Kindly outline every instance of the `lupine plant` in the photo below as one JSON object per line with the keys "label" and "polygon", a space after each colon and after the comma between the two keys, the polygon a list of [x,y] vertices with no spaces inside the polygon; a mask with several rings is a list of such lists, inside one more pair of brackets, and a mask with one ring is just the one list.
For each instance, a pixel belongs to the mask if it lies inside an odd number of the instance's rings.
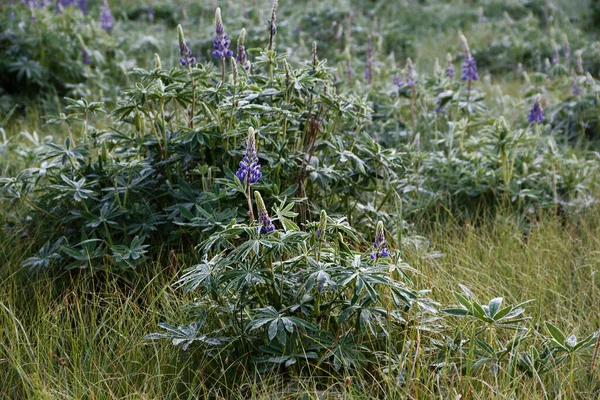
{"label": "lupine plant", "polygon": [[416,291],[405,275],[410,268],[395,253],[388,251],[382,222],[377,224],[374,254],[362,252],[359,236],[344,219],[329,218],[325,211],[321,211],[319,223],[308,224],[308,230],[302,231],[291,220],[295,215],[284,202],[274,206],[271,219],[259,192],[254,193],[258,214],[258,223],[232,223],[214,234],[198,246],[204,261],[185,271],[177,285],[201,295],[202,300],[192,306],[201,319],[187,326],[162,325],[163,331],[147,335],[147,339],[169,339],[187,349],[193,342],[201,352],[214,353],[240,363],[250,363],[260,370],[285,369],[299,371],[306,365],[333,373],[361,369],[372,359],[369,353],[385,349],[391,355],[401,351],[403,342],[396,340],[417,326],[424,314],[435,312],[434,304],[426,296],[427,291]]}

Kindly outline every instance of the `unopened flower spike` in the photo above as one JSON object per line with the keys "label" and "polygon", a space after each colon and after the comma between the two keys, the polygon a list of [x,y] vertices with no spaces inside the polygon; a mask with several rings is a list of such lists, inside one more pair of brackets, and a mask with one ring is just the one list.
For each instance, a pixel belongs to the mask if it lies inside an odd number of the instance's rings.
{"label": "unopened flower spike", "polygon": [[257,155],[255,135],[254,129],[250,126],[248,134],[246,152],[243,160],[239,164],[239,168],[236,173],[241,182],[246,182],[249,184],[257,182],[262,176],[259,161]]}
{"label": "unopened flower spike", "polygon": [[91,64],[91,58],[88,50],[87,47],[84,42],[82,37],[78,34],[77,33],[77,38],[80,44],[82,51],[82,62],[85,64]]}
{"label": "unopened flower spike", "polygon": [[313,41],[312,46],[312,58],[313,70],[317,68],[316,67],[318,63],[317,49],[317,45],[316,41]]}
{"label": "unopened flower spike", "polygon": [[384,226],[382,221],[378,221],[376,228],[376,233],[373,246],[375,250],[371,254],[371,258],[374,259],[380,258],[389,257],[390,254],[387,248],[387,242],[385,238]]}
{"label": "unopened flower spike", "polygon": [[102,9],[101,14],[101,28],[110,32],[113,29],[114,25],[114,18],[110,9],[108,2],[108,0],[104,0]]}
{"label": "unopened flower spike", "polygon": [[177,28],[178,34],[178,39],[180,54],[180,64],[183,66],[192,66],[196,61],[195,57],[193,57],[191,51],[187,45],[185,39],[182,27],[179,24]]}
{"label": "unopened flower spike", "polygon": [[324,238],[326,230],[327,219],[327,215],[325,210],[322,210],[320,214],[320,219],[316,234],[317,239],[321,240]]}
{"label": "unopened flower spike", "polygon": [[581,95],[582,93],[582,89],[578,83],[577,78],[577,76],[572,70],[571,94],[577,97]]}
{"label": "unopened flower spike", "polygon": [[415,79],[415,76],[413,64],[411,58],[407,58],[406,71],[406,86],[411,87],[411,88],[415,86],[417,82]]}
{"label": "unopened flower spike", "polygon": [[364,75],[365,79],[367,82],[367,84],[371,84],[372,80],[372,73],[373,43],[372,38],[370,35],[367,44],[367,60],[366,67]]}
{"label": "unopened flower spike", "polygon": [[265,234],[269,232],[272,232],[276,229],[270,218],[267,210],[263,200],[259,192],[255,190],[254,194],[255,200],[257,204],[258,214],[258,219],[260,224],[259,231],[260,234]]}
{"label": "unopened flower spike", "polygon": [[236,86],[237,86],[238,82],[238,76],[237,63],[234,57],[231,58],[232,68],[232,75],[233,85]]}
{"label": "unopened flower spike", "polygon": [[579,75],[583,75],[584,73],[582,55],[582,50],[578,50],[575,52],[576,58],[576,64],[577,72]]}
{"label": "unopened flower spike", "polygon": [[552,40],[552,57],[551,62],[553,65],[559,63],[560,60],[559,55],[557,44],[556,44],[555,40]]}
{"label": "unopened flower spike", "polygon": [[214,57],[221,58],[232,57],[232,52],[229,48],[230,42],[224,28],[221,16],[221,9],[217,7],[215,14],[215,38],[213,42],[214,50],[212,54]]}
{"label": "unopened flower spike", "polygon": [[161,60],[158,54],[156,53],[154,54],[155,62],[155,69],[162,70],[162,67]]}
{"label": "unopened flower spike", "polygon": [[544,121],[544,113],[540,101],[541,96],[539,94],[536,98],[535,102],[529,113],[528,120],[529,123],[540,123]]}
{"label": "unopened flower spike", "polygon": [[564,32],[563,34],[563,55],[564,57],[567,61],[570,60],[570,47],[567,35]]}
{"label": "unopened flower spike", "polygon": [[278,5],[278,0],[273,0],[271,12],[271,17],[269,21],[268,20],[269,26],[270,37],[269,40],[269,45],[268,49],[273,50],[274,40],[274,36],[275,36],[277,31],[276,20],[276,13]]}
{"label": "unopened flower spike", "polygon": [[440,58],[436,57],[434,62],[433,73],[436,78],[440,77],[442,71],[441,70],[439,59]]}
{"label": "unopened flower spike", "polygon": [[445,76],[449,78],[454,78],[455,76],[455,67],[454,67],[452,55],[449,52],[447,55],[447,65],[446,69]]}
{"label": "unopened flower spike", "polygon": [[237,64],[243,67],[244,69],[249,70],[250,68],[250,64],[247,57],[245,46],[245,36],[246,32],[245,28],[242,28],[237,42],[237,53],[236,58]]}

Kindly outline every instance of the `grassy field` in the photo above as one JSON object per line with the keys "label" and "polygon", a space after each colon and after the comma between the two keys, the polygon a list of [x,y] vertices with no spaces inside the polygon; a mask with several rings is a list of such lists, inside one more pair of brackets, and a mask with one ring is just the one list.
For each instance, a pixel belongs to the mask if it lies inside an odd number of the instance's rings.
{"label": "grassy field", "polygon": [[[311,1],[279,3],[274,48],[266,50],[273,18],[270,2],[181,2],[111,2],[114,28],[101,28],[102,1],[90,1],[88,18],[72,5],[61,11],[0,5],[1,21],[0,66],[0,100],[0,398],[13,399],[239,399],[358,399],[367,398],[456,399],[591,399],[600,397],[600,207],[598,200],[600,113],[598,7],[588,1]],[[239,29],[245,26],[250,73],[213,59],[213,12],[220,5],[234,55]],[[243,157],[250,157],[252,141],[264,174],[254,186],[234,173]],[[216,268],[190,291],[180,282],[185,271],[223,261],[223,274]],[[261,318],[269,306],[283,317],[304,318],[273,333]],[[176,24],[180,24],[198,65],[181,67]],[[507,310],[509,323],[489,319],[494,298],[502,298],[502,306],[522,304],[523,311]],[[479,79],[460,81],[461,67],[471,53],[478,61]],[[246,284],[227,280],[254,265],[265,267]],[[531,105],[541,101],[546,112],[544,122],[526,122]],[[155,341],[145,335],[160,331],[165,322],[182,331]],[[309,287],[303,272],[314,267],[328,277]],[[456,69],[456,78],[447,76],[446,52]],[[406,305],[398,302],[393,288],[408,292]],[[413,63],[417,84],[409,85]],[[468,40],[467,51],[458,36],[462,32]],[[206,338],[227,337],[214,345]],[[63,97],[90,101],[77,104]],[[576,51],[582,51],[580,72]]]}

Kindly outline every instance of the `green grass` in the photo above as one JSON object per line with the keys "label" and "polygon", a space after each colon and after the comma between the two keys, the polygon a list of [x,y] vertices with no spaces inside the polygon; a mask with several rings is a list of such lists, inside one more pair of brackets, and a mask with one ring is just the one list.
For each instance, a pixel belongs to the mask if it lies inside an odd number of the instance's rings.
{"label": "green grass", "polygon": [[[52,279],[30,275],[19,266],[24,253],[8,239],[1,246],[4,261],[0,283],[0,393],[7,398],[54,398],[58,399],[99,398],[280,398],[362,398],[369,393],[390,397],[445,398],[461,394],[467,398],[489,398],[492,392],[499,398],[592,398],[600,390],[598,369],[590,371],[590,359],[579,359],[572,372],[566,362],[542,378],[542,382],[519,375],[511,379],[501,372],[497,383],[488,389],[489,374],[485,371],[467,377],[444,371],[438,388],[428,364],[432,361],[425,346],[407,363],[418,368],[412,380],[403,385],[379,380],[361,381],[356,377],[329,379],[330,385],[325,385],[314,376],[256,375],[247,370],[228,371],[231,360],[220,360],[223,371],[214,370],[215,362],[174,348],[168,343],[144,341],[142,336],[154,330],[159,322],[181,319],[182,311],[178,309],[183,293],[168,288],[185,265],[175,259],[144,265],[130,283],[99,271],[91,276],[77,273]],[[453,294],[459,282],[468,286],[483,300],[502,295],[510,304],[534,298],[527,308],[533,330],[543,332],[543,321],[550,321],[567,332],[590,333],[600,327],[600,315],[597,311],[600,287],[598,272],[600,268],[600,207],[582,216],[560,219],[548,214],[532,222],[528,230],[515,217],[500,215],[479,226],[447,223],[425,233],[430,242],[429,247],[406,245],[406,259],[421,272],[416,277],[417,287],[433,287],[433,297],[445,305],[456,304]],[[466,333],[473,329],[469,323],[446,318]],[[443,257],[430,257],[432,251],[442,252]],[[571,371],[575,387],[570,386]]]}

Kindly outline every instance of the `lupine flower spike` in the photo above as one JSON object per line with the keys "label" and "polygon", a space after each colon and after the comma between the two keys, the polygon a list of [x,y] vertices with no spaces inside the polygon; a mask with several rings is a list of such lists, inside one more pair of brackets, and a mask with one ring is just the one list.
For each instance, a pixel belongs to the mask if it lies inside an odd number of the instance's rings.
{"label": "lupine flower spike", "polygon": [[406,69],[406,86],[410,87],[411,88],[415,87],[416,83],[414,69],[412,61],[409,57],[407,60]]}
{"label": "lupine flower spike", "polygon": [[552,41],[552,57],[551,61],[552,65],[558,64],[559,62],[560,61],[558,48],[556,43],[553,39]]}
{"label": "lupine flower spike", "polygon": [[323,240],[324,236],[325,236],[327,220],[327,215],[325,210],[322,210],[320,215],[320,219],[318,227],[316,233],[316,238],[319,240]]}
{"label": "lupine flower spike", "polygon": [[367,60],[366,67],[364,75],[365,79],[369,85],[371,84],[372,80],[372,67],[373,47],[373,43],[372,38],[370,35],[367,44]]}
{"label": "lupine flower spike", "polygon": [[154,54],[155,60],[155,69],[160,70],[162,70],[162,67],[161,60],[158,54],[156,53]]}
{"label": "lupine flower spike", "polygon": [[373,245],[374,249],[370,256],[373,259],[388,257],[390,254],[387,248],[387,242],[385,238],[384,226],[382,221],[378,221],[376,229],[376,234]]}
{"label": "lupine flower spike", "polygon": [[462,44],[464,56],[464,61],[462,71],[462,80],[469,82],[469,88],[472,81],[478,81],[478,76],[476,62],[475,58],[472,56],[466,37],[461,33],[460,38]]}
{"label": "lupine flower spike", "polygon": [[196,63],[196,58],[192,56],[191,49],[187,46],[184,35],[181,25],[178,25],[177,29],[178,33],[178,39],[180,54],[180,63],[182,66],[186,66],[190,67]]}
{"label": "lupine flower spike", "polygon": [[237,64],[241,66],[246,70],[250,70],[250,64],[248,60],[247,61],[247,56],[245,48],[245,36],[246,32],[245,28],[242,28],[238,39],[237,46],[237,53],[236,58]]}
{"label": "lupine flower spike", "polygon": [[563,55],[564,57],[567,61],[570,60],[570,47],[567,35],[563,33]]}
{"label": "lupine flower spike", "polygon": [[222,83],[224,82],[225,74],[225,58],[231,57],[233,53],[229,48],[230,42],[224,28],[221,16],[221,11],[218,6],[215,12],[215,38],[213,42],[214,48],[212,55],[217,58],[220,58],[222,62]]}
{"label": "lupine flower spike", "polygon": [[257,155],[255,136],[255,130],[250,126],[247,141],[247,146],[245,155],[243,159],[239,164],[239,168],[236,173],[241,182],[247,182],[248,184],[255,183],[262,177],[259,161]]}
{"label": "lupine flower spike", "polygon": [[434,63],[433,73],[435,78],[439,78],[441,74],[441,69],[438,56],[437,58],[436,56]]}
{"label": "lupine flower spike", "polygon": [[576,97],[580,96],[582,94],[582,90],[578,83],[577,78],[577,74],[576,76],[574,72],[572,72],[573,78],[572,77],[571,90],[571,94]]}
{"label": "lupine flower spike", "polygon": [[110,9],[108,2],[108,0],[104,0],[102,9],[101,14],[101,28],[110,32],[113,29],[114,25],[114,18]]}
{"label": "lupine flower spike", "polygon": [[540,95],[538,95],[532,108],[529,113],[528,120],[529,123],[540,123],[544,121],[544,114],[543,109],[540,102]]}
{"label": "lupine flower spike", "polygon": [[452,55],[449,52],[447,55],[447,65],[446,69],[445,76],[452,79],[453,78],[455,77],[455,67],[454,67]]}
{"label": "lupine flower spike", "polygon": [[278,0],[273,0],[272,8],[271,13],[271,17],[269,21],[269,30],[270,34],[269,43],[269,48],[268,46],[269,51],[273,50],[274,41],[274,37],[276,34],[277,29],[276,24],[276,13],[278,5]]}
{"label": "lupine flower spike", "polygon": [[258,214],[258,219],[260,224],[259,231],[260,234],[264,234],[275,231],[275,227],[270,218],[263,200],[259,192],[255,190],[254,194],[255,200],[257,204]]}
{"label": "lupine flower spike", "polygon": [[582,57],[582,50],[578,50],[575,52],[576,58],[576,64],[577,72],[579,75],[583,75],[584,73]]}
{"label": "lupine flower spike", "polygon": [[80,44],[82,51],[82,62],[85,64],[91,64],[91,58],[88,50],[81,36],[77,34],[77,38]]}

